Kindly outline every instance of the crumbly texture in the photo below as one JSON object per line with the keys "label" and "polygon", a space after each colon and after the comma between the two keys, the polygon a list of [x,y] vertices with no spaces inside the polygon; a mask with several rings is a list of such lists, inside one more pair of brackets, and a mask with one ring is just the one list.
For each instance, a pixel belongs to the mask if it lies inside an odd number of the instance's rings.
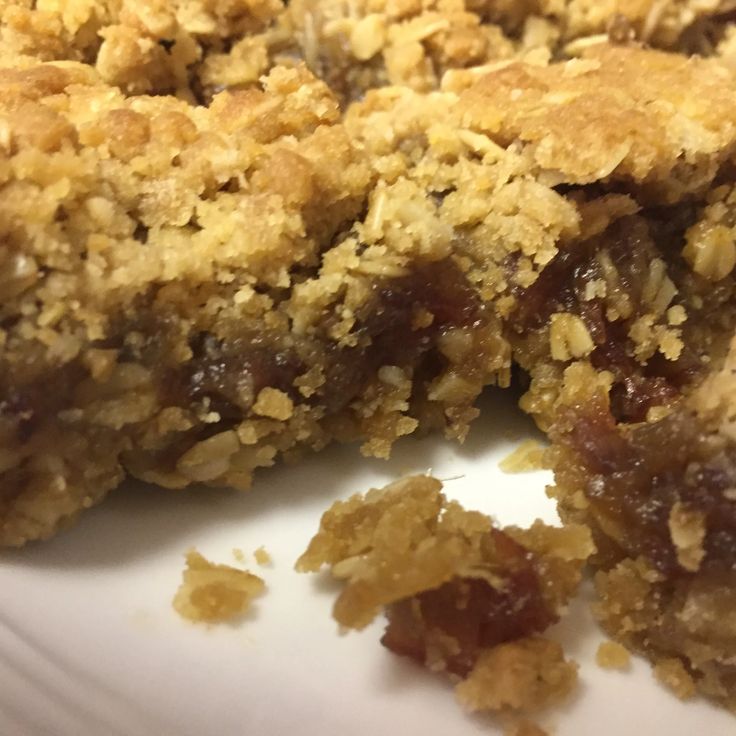
{"label": "crumbly texture", "polygon": [[526,638],[500,645],[482,654],[468,677],[456,686],[456,693],[459,701],[468,711],[535,711],[565,701],[575,689],[577,682],[577,664],[565,659],[562,647],[557,643],[539,636]]}
{"label": "crumbly texture", "polygon": [[731,0],[523,0],[499,0],[487,6],[474,0],[360,0],[347,4],[339,0],[297,0],[287,3],[277,0],[157,0],[144,4],[131,0],[36,2],[29,0],[4,0],[0,5],[0,64],[25,65],[33,60],[82,62],[93,65],[103,80],[129,94],[174,94],[190,101],[207,101],[220,90],[256,86],[260,77],[275,65],[305,62],[314,73],[326,80],[344,102],[358,98],[368,90],[388,84],[409,86],[422,92],[438,88],[445,78],[467,70],[473,78],[496,65],[518,58],[542,65],[552,58],[569,56],[609,39],[618,44],[646,43],[661,47],[723,55],[727,38],[718,19],[734,7]]}
{"label": "crumbly texture", "polygon": [[296,565],[299,571],[315,572],[325,565],[345,584],[335,603],[333,614],[340,625],[360,630],[384,609],[388,623],[381,643],[395,653],[412,658],[433,671],[447,672],[462,679],[455,689],[460,702],[469,709],[503,712],[533,710],[568,696],[577,681],[577,666],[565,660],[560,646],[539,636],[561,616],[580,582],[584,562],[594,549],[585,527],[552,528],[537,521],[530,529],[494,528],[490,518],[445,500],[440,482],[428,476],[414,476],[333,505],[322,517],[319,530]]}
{"label": "crumbly texture", "polygon": [[250,572],[225,565],[212,563],[195,550],[190,550],[186,556],[186,564],[181,585],[178,589],[173,601],[174,608],[183,618],[200,623],[216,623],[232,621],[248,611],[253,599],[265,592],[265,584],[263,580]]}
{"label": "crumbly texture", "polygon": [[257,82],[259,75],[267,70],[266,53],[261,37],[284,9],[280,0],[159,0],[143,3],[132,0],[118,0],[55,2],[32,2],[28,0],[4,0],[0,5],[0,61],[20,65],[34,60],[83,62],[93,65],[103,81],[130,94],[153,93],[175,93],[191,102],[211,80],[213,63],[239,39],[250,41],[253,47],[250,56],[251,74],[245,79],[242,68],[235,83]]}
{"label": "crumbly texture", "polygon": [[[736,140],[736,107],[730,74],[716,63],[608,46],[577,60],[542,68],[518,63],[490,74],[461,94],[393,88],[372,92],[341,119],[330,89],[302,68],[275,68],[259,90],[223,92],[205,109],[168,97],[128,97],[103,83],[89,66],[44,64],[3,72],[1,106],[6,135],[0,220],[5,294],[0,362],[0,435],[3,439],[0,542],[10,545],[49,535],[120,482],[125,473],[172,488],[197,482],[248,488],[253,470],[304,448],[320,449],[334,438],[362,440],[365,453],[386,457],[394,440],[419,428],[442,427],[448,436],[462,439],[477,412],[472,402],[487,383],[508,384],[512,357],[533,376],[526,407],[545,427],[567,363],[587,356],[622,397],[622,413],[632,417],[671,400],[698,370],[716,329],[730,318],[731,273],[714,283],[682,260],[666,260],[668,243],[730,204],[729,193],[713,187]],[[579,282],[581,267],[599,276],[594,292]],[[590,139],[571,147],[571,127]],[[692,329],[691,349],[683,349],[683,334]]]}
{"label": "crumbly texture", "polygon": [[590,47],[610,41],[622,45],[650,44],[659,47],[711,55],[717,54],[717,44],[722,34],[720,16],[734,9],[731,0],[624,0],[502,0],[484,4],[473,0],[361,0],[347,4],[338,0],[297,0],[288,4],[281,23],[297,41],[296,53],[346,99],[355,99],[367,90],[388,84],[407,86],[422,92],[457,83],[458,79],[472,79],[520,59],[535,65],[545,65],[550,59],[577,56]]}
{"label": "crumbly texture", "polygon": [[[552,436],[561,514],[590,528],[595,538],[599,618],[613,636],[657,661],[678,662],[700,691],[733,706],[736,690],[732,586],[734,474],[729,345],[736,324],[735,37],[731,0],[501,0],[489,8],[472,0],[334,2],[243,0],[65,2],[0,0],[0,326],[0,545],[18,545],[53,534],[130,475],[174,489],[194,483],[248,488],[255,470],[340,440],[361,442],[363,453],[385,458],[395,440],[419,429],[442,429],[449,438],[464,439],[484,385],[509,385],[514,365],[529,379],[521,405]],[[396,632],[416,614],[390,601]],[[439,662],[466,670],[463,664],[439,646]]]}
{"label": "crumbly texture", "polygon": [[642,424],[615,424],[605,393],[570,379],[558,447],[556,492],[564,518],[586,523],[593,531],[598,548],[596,586],[600,599],[595,611],[605,628],[617,639],[652,658],[681,696],[698,690],[734,708],[736,633],[733,614],[736,553],[736,474],[733,422],[736,414],[736,343],[720,369],[714,370],[699,386],[662,416]]}
{"label": "crumbly texture", "polygon": [[630,654],[626,648],[617,642],[611,641],[605,641],[600,644],[596,652],[596,663],[601,667],[605,669],[624,670],[629,668],[631,659]]}

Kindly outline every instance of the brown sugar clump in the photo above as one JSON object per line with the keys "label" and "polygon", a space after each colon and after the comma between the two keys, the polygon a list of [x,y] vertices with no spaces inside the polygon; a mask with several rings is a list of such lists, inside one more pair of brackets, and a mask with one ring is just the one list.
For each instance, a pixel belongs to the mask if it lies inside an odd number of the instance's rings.
{"label": "brown sugar clump", "polygon": [[225,565],[211,563],[195,550],[190,550],[186,556],[186,568],[183,573],[183,580],[173,600],[173,606],[181,616],[191,621],[202,623],[217,623],[233,620],[247,611],[253,599],[265,592],[265,585],[262,579],[248,572]]}
{"label": "brown sugar clump", "polygon": [[[558,646],[537,636],[557,620],[579,583],[584,562],[593,550],[587,531],[581,527],[550,528],[537,521],[530,530],[493,528],[490,518],[445,500],[439,480],[417,475],[336,504],[322,516],[319,531],[296,565],[299,571],[315,571],[326,564],[345,585],[334,606],[334,617],[343,626],[362,629],[385,607],[388,623],[381,643],[395,653],[412,658],[432,670],[449,672],[464,678],[457,695],[470,709],[532,708],[570,691],[577,669],[565,661]],[[508,675],[491,694],[483,685],[499,666]]]}
{"label": "brown sugar clump", "polygon": [[601,667],[607,669],[625,670],[629,667],[631,658],[627,649],[617,642],[609,641],[605,641],[600,644],[596,652],[596,663]]}

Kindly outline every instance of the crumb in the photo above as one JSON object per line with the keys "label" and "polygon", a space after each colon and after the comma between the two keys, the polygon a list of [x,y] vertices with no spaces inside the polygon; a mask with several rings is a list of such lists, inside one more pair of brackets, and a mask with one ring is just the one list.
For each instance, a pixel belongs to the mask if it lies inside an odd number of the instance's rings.
{"label": "crumb", "polygon": [[610,641],[605,641],[600,644],[596,653],[596,662],[601,668],[610,669],[625,670],[629,668],[630,664],[630,655],[627,649],[619,643]]}
{"label": "crumb", "polygon": [[255,550],[254,555],[256,561],[258,565],[264,566],[272,564],[272,558],[268,551],[262,546]]}
{"label": "crumb", "polygon": [[499,462],[499,468],[505,473],[520,473],[536,471],[544,468],[544,457],[546,449],[539,441],[533,439],[529,439],[524,441],[507,456]]}
{"label": "crumb", "polygon": [[691,572],[697,572],[706,553],[703,544],[707,533],[706,524],[706,515],[702,511],[694,510],[688,510],[682,502],[676,502],[671,509],[668,522],[671,540],[677,551],[677,560],[682,568]]}
{"label": "crumb", "polygon": [[253,598],[262,594],[265,590],[265,584],[262,579],[248,572],[225,565],[211,563],[195,550],[190,550],[186,556],[186,568],[183,573],[183,580],[174,598],[173,606],[182,617],[194,622],[215,623],[233,620],[248,610]]}
{"label": "crumb", "polygon": [[684,700],[692,698],[696,692],[696,687],[692,677],[687,671],[680,660],[676,658],[669,658],[661,660],[654,665],[654,673],[658,681],[671,690],[679,699]]}
{"label": "crumb", "polygon": [[232,553],[234,560],[239,563],[244,563],[246,558],[244,551],[240,548],[233,548]]}

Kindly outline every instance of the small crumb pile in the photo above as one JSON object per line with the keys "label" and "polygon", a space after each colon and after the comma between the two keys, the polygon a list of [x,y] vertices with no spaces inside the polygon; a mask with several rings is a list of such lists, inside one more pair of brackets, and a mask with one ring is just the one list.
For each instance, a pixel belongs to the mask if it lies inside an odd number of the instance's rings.
{"label": "small crumb pile", "polygon": [[215,623],[233,620],[247,611],[253,599],[265,592],[266,587],[263,580],[250,572],[225,565],[212,563],[193,548],[186,554],[186,567],[183,573],[183,580],[173,600],[173,606],[182,617],[194,622],[207,623]]}
{"label": "small crumb pile", "polygon": [[444,498],[440,481],[427,476],[413,476],[334,504],[322,517],[320,529],[296,564],[299,572],[315,572],[327,564],[334,576],[346,582],[334,605],[334,617],[344,628],[363,629],[384,608],[388,623],[381,643],[393,652],[413,659],[430,670],[448,673],[457,684],[456,696],[468,711],[491,711],[505,715],[536,710],[568,697],[577,683],[577,665],[565,659],[561,646],[540,635],[559,618],[579,584],[584,564],[594,549],[588,530],[576,525],[556,529],[537,521],[530,529],[495,528],[490,518]]}

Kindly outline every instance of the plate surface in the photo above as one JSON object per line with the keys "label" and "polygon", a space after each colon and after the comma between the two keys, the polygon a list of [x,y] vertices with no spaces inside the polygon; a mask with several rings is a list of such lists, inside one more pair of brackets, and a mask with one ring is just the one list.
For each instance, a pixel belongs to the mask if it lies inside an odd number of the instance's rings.
{"label": "plate surface", "polygon": [[[245,494],[203,489],[172,493],[129,482],[72,528],[49,542],[0,555],[0,729],[2,736],[217,736],[343,735],[462,736],[502,733],[492,721],[465,715],[456,705],[448,682],[388,653],[378,643],[382,627],[380,620],[366,631],[340,636],[329,612],[336,592],[329,579],[295,574],[292,566],[317,528],[321,514],[333,500],[391,481],[403,474],[430,471],[446,481],[445,492],[465,505],[494,515],[502,523],[528,524],[538,517],[554,523],[557,513],[544,492],[547,474],[503,475],[496,465],[521,439],[535,432],[508,396],[491,393],[483,399],[482,413],[463,448],[434,438],[402,440],[389,463],[361,458],[354,447],[334,448],[293,466],[281,466],[259,474],[254,490]],[[683,705],[655,682],[646,663],[635,658],[628,673],[603,671],[594,664],[595,649],[603,637],[588,614],[586,591],[554,633],[581,665],[581,688],[569,706],[543,715],[540,720],[558,734],[613,736],[624,734],[687,736],[697,732],[717,736],[736,733],[734,717],[699,700]],[[234,564],[232,548],[245,550],[249,568],[265,577],[269,590],[240,623],[208,628],[181,621],[170,605],[180,580],[184,552],[193,545],[214,561]],[[262,544],[273,555],[273,565],[258,569],[250,556]]]}

